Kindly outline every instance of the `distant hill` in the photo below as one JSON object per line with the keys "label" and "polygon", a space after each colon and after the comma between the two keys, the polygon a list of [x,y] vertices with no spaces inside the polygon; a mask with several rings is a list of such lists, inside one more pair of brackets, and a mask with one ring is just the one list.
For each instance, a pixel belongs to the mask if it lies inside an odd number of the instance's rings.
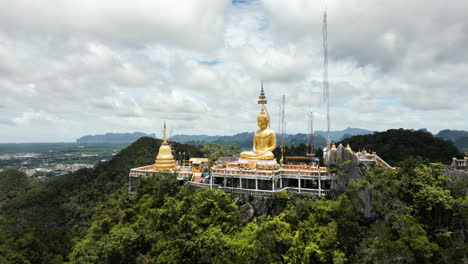
{"label": "distant hill", "polygon": [[450,140],[453,142],[455,142],[458,138],[466,136],[468,136],[468,131],[460,130],[455,130],[445,129],[447,130],[442,130],[435,136],[442,138],[446,140]]}
{"label": "distant hill", "polygon": [[[343,130],[331,131],[330,132],[330,137],[332,141],[338,141],[342,139],[343,137],[347,136],[366,135],[371,134],[375,132],[370,130],[358,128],[347,128]],[[327,137],[326,131],[316,131],[313,135],[321,136],[325,138]]]}
{"label": "distant hill", "polygon": [[459,150],[464,152],[468,152],[468,131],[460,130],[451,130],[447,129],[439,132],[436,136],[442,138],[446,140],[451,140]]}
{"label": "distant hill", "polygon": [[187,143],[188,142],[196,142],[198,141],[211,142],[218,139],[223,136],[217,136],[199,135],[176,135],[169,139],[174,141]]}
{"label": "distant hill", "polygon": [[[176,135],[170,139],[172,140],[189,144],[199,145],[210,142],[226,145],[230,144],[239,146],[243,148],[249,148],[252,146],[253,136],[253,132],[243,132],[245,133],[240,133],[230,136],[218,136],[196,135]],[[331,140],[338,141],[344,138],[356,135],[361,135],[372,134],[374,131],[357,128],[348,128],[340,131],[331,131],[330,134]],[[296,134],[285,134],[285,146],[296,146],[302,144],[307,144],[307,134],[301,133]],[[326,143],[326,131],[317,131],[314,133],[315,139],[315,147],[324,147]],[[280,135],[277,133],[277,143],[280,144]]]}
{"label": "distant hill", "polygon": [[[178,142],[182,142],[187,144],[198,145],[202,145],[206,143],[215,143],[223,145],[234,145],[239,146],[244,149],[251,148],[253,143],[253,133],[244,132],[231,136],[189,136],[183,135],[179,136],[177,135],[170,139]],[[294,135],[290,134],[285,134],[285,146],[296,146],[302,144],[307,144],[307,135],[305,134],[299,133]],[[326,143],[326,139],[322,136],[318,135],[315,138],[315,147],[324,147]],[[280,145],[281,140],[280,135],[277,134],[277,144]],[[185,138],[188,141],[184,141]]]}
{"label": "distant hill", "polygon": [[349,143],[352,149],[356,151],[363,149],[370,150],[375,152],[390,164],[393,165],[411,156],[420,156],[427,159],[431,162],[437,162],[450,163],[453,157],[461,157],[462,155],[452,142],[434,136],[430,133],[422,131],[399,129],[393,129],[382,132],[378,132],[370,135],[363,135],[355,136],[346,139],[341,142],[344,146]]}
{"label": "distant hill", "polygon": [[130,143],[134,142],[140,138],[145,136],[155,138],[155,134],[147,134],[140,132],[136,132],[132,133],[107,133],[103,135],[90,135],[84,136],[78,139],[77,138],[77,143]]}

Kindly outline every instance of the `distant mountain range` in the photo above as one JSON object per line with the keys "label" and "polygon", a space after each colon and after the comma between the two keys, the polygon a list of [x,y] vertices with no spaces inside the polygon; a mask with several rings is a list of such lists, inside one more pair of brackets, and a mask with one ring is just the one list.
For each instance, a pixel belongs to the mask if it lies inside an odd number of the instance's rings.
{"label": "distant mountain range", "polygon": [[90,135],[84,136],[76,140],[77,143],[94,143],[92,144],[101,143],[123,143],[121,144],[128,143],[132,143],[142,137],[146,136],[155,138],[155,134],[147,134],[140,132],[136,132],[132,133],[108,133],[101,135]]}
{"label": "distant mountain range", "polygon": [[447,140],[451,140],[460,151],[464,152],[468,152],[468,131],[460,130],[453,130],[445,129],[447,130],[442,130],[436,135],[434,136]]}
{"label": "distant mountain range", "polygon": [[[253,133],[244,132],[230,136],[210,136],[208,137],[204,135],[197,136],[187,135],[177,135],[170,139],[172,140],[188,144],[197,145],[202,145],[206,143],[215,143],[223,145],[234,145],[239,146],[243,149],[251,148],[253,143]],[[298,134],[293,135],[289,134],[285,135],[285,146],[292,146],[307,143],[307,134]],[[315,143],[316,147],[321,147],[325,146],[326,140],[323,136],[315,136]],[[277,135],[277,144],[280,145],[280,135]]]}
{"label": "distant mountain range", "polygon": [[[209,142],[225,145],[236,145],[245,148],[250,148],[252,145],[253,137],[253,133],[243,132],[245,133],[240,133],[230,136],[218,136],[196,135],[176,135],[171,138],[172,140],[183,143],[199,145]],[[331,141],[339,141],[346,138],[357,135],[364,135],[371,134],[375,131],[357,128],[347,128],[343,130],[333,131],[330,132]],[[285,145],[288,146],[303,144],[307,144],[307,134],[300,133],[296,134],[285,134]],[[326,143],[326,131],[315,131],[314,135],[315,147],[324,147]],[[279,145],[281,135],[277,134],[277,142]]]}
{"label": "distant mountain range", "polygon": [[[188,135],[175,135],[170,140],[193,145],[201,145],[210,142],[225,145],[236,145],[242,148],[251,148],[253,139],[253,133],[248,132],[244,132],[229,136]],[[140,132],[133,133],[109,133],[101,135],[89,135],[77,139],[77,143],[131,143],[145,136],[156,138],[155,134],[147,134]],[[446,129],[439,132],[434,136],[447,140],[451,140],[460,151],[464,152],[468,152],[468,131],[460,130],[452,130]],[[337,142],[353,136],[373,134],[374,131],[358,128],[347,128],[343,130],[330,131],[331,140]],[[291,146],[307,143],[307,135],[302,133],[296,134],[285,134],[285,146]],[[315,148],[324,147],[326,143],[326,131],[315,131],[314,135],[315,139]],[[418,131],[421,131],[429,133],[426,129],[422,128]],[[278,133],[277,138],[278,145],[280,142],[280,136]]]}

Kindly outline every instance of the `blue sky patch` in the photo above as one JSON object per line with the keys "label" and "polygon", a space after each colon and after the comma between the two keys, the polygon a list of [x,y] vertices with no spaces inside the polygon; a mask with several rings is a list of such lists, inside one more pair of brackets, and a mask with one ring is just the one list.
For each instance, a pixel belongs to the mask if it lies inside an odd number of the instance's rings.
{"label": "blue sky patch", "polygon": [[198,61],[201,65],[202,64],[210,66],[214,66],[221,63],[220,59],[214,59],[212,60],[200,60]]}
{"label": "blue sky patch", "polygon": [[254,0],[232,0],[232,4],[234,5],[243,4],[248,4],[252,2]]}

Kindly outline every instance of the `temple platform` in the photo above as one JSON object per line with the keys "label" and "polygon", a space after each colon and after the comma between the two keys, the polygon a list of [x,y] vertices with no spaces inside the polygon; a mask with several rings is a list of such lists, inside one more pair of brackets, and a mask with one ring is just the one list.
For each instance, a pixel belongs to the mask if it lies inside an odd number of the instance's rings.
{"label": "temple platform", "polygon": [[257,196],[267,196],[272,195],[276,192],[287,190],[293,192],[315,195],[324,195],[329,193],[331,177],[326,167],[320,167],[305,165],[291,165],[285,164],[281,169],[277,163],[278,168],[273,170],[261,169],[245,169],[242,164],[230,162],[221,167],[217,166],[212,167],[209,175],[205,177],[201,181],[201,173],[195,167],[189,166],[177,166],[175,170],[162,171],[153,169],[153,165],[144,166],[131,169],[129,176],[129,193],[136,193],[140,178],[145,178],[164,173],[173,173],[177,175],[177,180],[184,184],[188,184],[195,187],[216,189],[220,189],[230,193],[235,193],[252,195]]}
{"label": "temple platform", "polygon": [[191,180],[193,176],[192,166],[176,166],[176,168],[171,170],[155,170],[153,165],[144,166],[131,169],[129,175],[129,187],[128,189],[129,193],[136,193],[138,185],[140,178],[147,178],[155,175],[159,175],[162,173],[171,173],[177,175],[177,180],[182,182],[186,182]]}
{"label": "temple platform", "polygon": [[250,169],[234,168],[226,163],[226,167],[213,167],[211,170],[212,185],[216,188],[224,190],[228,192],[237,193],[243,193],[253,195],[268,195],[285,190],[308,194],[320,195],[324,195],[329,192],[331,177],[326,167],[316,167],[305,165],[284,165],[280,168],[278,164],[278,168],[274,170],[258,169]]}

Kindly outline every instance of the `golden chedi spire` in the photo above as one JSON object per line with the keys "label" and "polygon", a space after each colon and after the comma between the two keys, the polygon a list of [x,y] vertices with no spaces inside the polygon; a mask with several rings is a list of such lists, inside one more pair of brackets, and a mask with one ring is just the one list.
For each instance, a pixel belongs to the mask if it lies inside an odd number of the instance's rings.
{"label": "golden chedi spire", "polygon": [[158,155],[157,155],[154,166],[153,165],[154,170],[170,170],[175,169],[176,165],[176,163],[172,154],[171,148],[169,144],[167,143],[166,132],[166,124],[164,121],[164,125],[163,140],[159,149]]}
{"label": "golden chedi spire", "polygon": [[[267,104],[266,96],[265,95],[263,85],[263,81],[261,81],[261,89],[258,101],[258,104],[262,104],[264,106],[266,104]],[[263,110],[263,107],[262,108]]]}

